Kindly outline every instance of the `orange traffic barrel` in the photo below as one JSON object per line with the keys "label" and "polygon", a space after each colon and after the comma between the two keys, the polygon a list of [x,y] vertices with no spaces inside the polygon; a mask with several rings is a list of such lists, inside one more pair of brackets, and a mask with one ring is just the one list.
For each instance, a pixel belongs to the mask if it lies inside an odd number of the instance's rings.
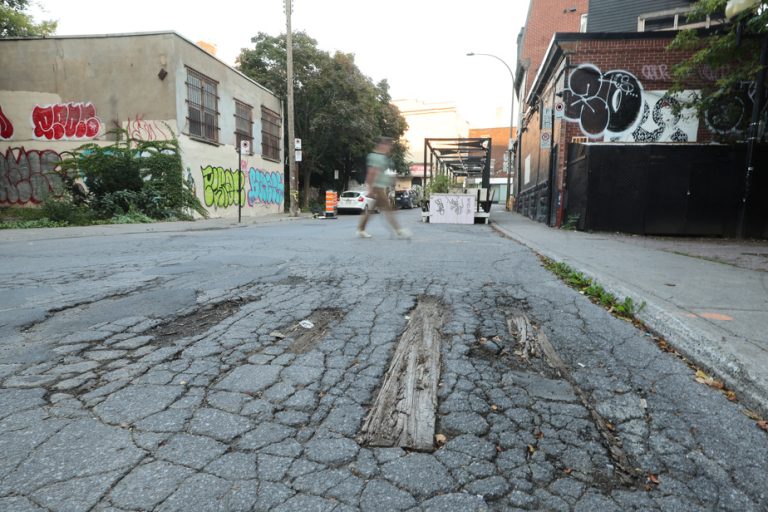
{"label": "orange traffic barrel", "polygon": [[334,191],[328,190],[330,191],[326,191],[325,202],[325,217],[334,216],[337,202],[337,197]]}

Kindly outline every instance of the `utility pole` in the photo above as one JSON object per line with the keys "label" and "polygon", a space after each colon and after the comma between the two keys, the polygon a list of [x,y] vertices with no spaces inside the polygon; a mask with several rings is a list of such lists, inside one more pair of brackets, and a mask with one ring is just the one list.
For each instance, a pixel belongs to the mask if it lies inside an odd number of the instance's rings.
{"label": "utility pole", "polygon": [[297,217],[299,212],[299,203],[298,172],[295,151],[294,114],[293,83],[293,66],[292,43],[291,17],[292,11],[292,0],[284,0],[287,23],[286,43],[287,61],[287,108],[289,168],[290,214],[291,217]]}

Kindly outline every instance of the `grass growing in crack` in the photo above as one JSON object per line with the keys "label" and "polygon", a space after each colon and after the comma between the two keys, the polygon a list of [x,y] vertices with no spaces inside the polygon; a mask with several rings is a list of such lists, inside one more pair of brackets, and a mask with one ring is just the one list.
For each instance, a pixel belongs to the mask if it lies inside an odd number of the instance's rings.
{"label": "grass growing in crack", "polygon": [[645,302],[638,307],[630,296],[620,300],[593,280],[587,277],[582,273],[575,270],[565,263],[560,262],[556,262],[547,258],[543,258],[545,268],[552,272],[569,285],[588,297],[595,303],[601,305],[617,316],[629,319],[634,320],[637,313],[643,309]]}

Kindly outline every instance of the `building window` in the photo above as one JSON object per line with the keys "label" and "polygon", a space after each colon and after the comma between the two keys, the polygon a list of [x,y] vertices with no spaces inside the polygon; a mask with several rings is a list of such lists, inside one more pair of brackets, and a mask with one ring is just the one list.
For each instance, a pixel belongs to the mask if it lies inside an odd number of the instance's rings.
{"label": "building window", "polygon": [[262,106],[262,154],[263,158],[278,161],[280,160],[281,119],[278,114]]}
{"label": "building window", "polygon": [[588,21],[588,13],[585,13],[580,15],[580,25],[579,32],[584,33],[588,32],[587,31]]}
{"label": "building window", "polygon": [[638,17],[638,31],[643,32],[700,28],[709,28],[713,26],[722,24],[722,20],[713,19],[708,16],[702,20],[690,20],[687,18],[692,8],[680,8],[670,10],[660,11],[644,14]]}
{"label": "building window", "polygon": [[218,142],[218,107],[217,82],[193,70],[188,68],[187,86],[188,122],[190,136],[197,137],[213,142]]}
{"label": "building window", "polygon": [[253,108],[249,105],[235,99],[235,125],[236,145],[239,149],[242,140],[247,140],[251,149],[249,154],[253,154],[253,150],[252,113]]}

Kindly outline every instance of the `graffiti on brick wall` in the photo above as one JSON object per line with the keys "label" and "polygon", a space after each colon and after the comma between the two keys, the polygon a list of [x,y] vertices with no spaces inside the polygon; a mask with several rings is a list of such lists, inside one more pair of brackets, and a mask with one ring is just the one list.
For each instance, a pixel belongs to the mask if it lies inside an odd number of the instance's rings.
{"label": "graffiti on brick wall", "polygon": [[667,91],[643,91],[643,111],[641,119],[636,129],[618,135],[605,140],[616,141],[652,143],[667,142],[696,142],[699,120],[694,109],[686,107],[696,97],[697,91],[684,91],[680,93],[672,94]]}
{"label": "graffiti on brick wall", "polygon": [[249,169],[249,181],[250,189],[247,195],[248,205],[253,206],[257,203],[269,205],[278,205],[284,203],[284,183],[282,173],[276,172],[270,172],[263,170],[258,170],[252,167]]}
{"label": "graffiti on brick wall", "polygon": [[[596,66],[591,64],[581,64],[569,76],[566,88],[562,91],[566,121],[577,123],[582,133],[590,139],[617,142],[696,142],[699,121],[693,110],[686,107],[695,97],[698,91],[686,91],[673,95],[665,91],[645,91],[641,81],[632,74],[623,70],[614,70],[604,73]],[[648,65],[643,67],[643,77],[652,80],[662,80],[669,78],[669,69],[664,65],[654,66]]]}
{"label": "graffiti on brick wall", "polygon": [[59,154],[50,150],[27,150],[23,148],[7,149],[4,155],[0,155],[0,205],[24,205],[41,203],[46,197],[56,196],[62,188],[62,183],[60,178],[54,171],[61,160]]}
{"label": "graffiti on brick wall", "polygon": [[[246,196],[244,188],[246,180],[242,172],[209,165],[201,168],[203,183],[203,189],[204,203],[208,208],[213,206],[223,208],[246,204]],[[238,174],[241,174],[240,185],[238,189]]]}
{"label": "graffiti on brick wall", "polygon": [[8,140],[12,137],[14,130],[13,124],[11,122],[5,115],[0,107],[0,140]]}
{"label": "graffiti on brick wall", "polygon": [[570,74],[566,87],[562,92],[565,105],[565,112],[564,116],[567,121],[578,123],[583,134],[592,139],[598,139],[634,129],[640,119],[643,103],[643,88],[639,80],[631,73],[621,70],[614,70],[603,73],[598,67],[591,64],[581,64]]}
{"label": "graffiti on brick wall", "polygon": [[741,133],[746,129],[751,117],[753,107],[755,103],[755,92],[754,82],[741,82],[735,94],[730,96],[724,96],[715,100],[713,104],[704,112],[704,120],[708,129],[718,135],[731,135]]}
{"label": "graffiti on brick wall", "polygon": [[141,115],[136,115],[134,119],[129,118],[126,127],[128,134],[131,138],[144,141],[152,141],[171,140],[174,136],[173,130],[166,124],[160,121],[142,119]]}
{"label": "graffiti on brick wall", "polygon": [[39,139],[52,140],[73,140],[94,138],[99,132],[101,128],[101,122],[96,116],[96,110],[92,103],[71,103],[33,107],[32,120],[35,137]]}

